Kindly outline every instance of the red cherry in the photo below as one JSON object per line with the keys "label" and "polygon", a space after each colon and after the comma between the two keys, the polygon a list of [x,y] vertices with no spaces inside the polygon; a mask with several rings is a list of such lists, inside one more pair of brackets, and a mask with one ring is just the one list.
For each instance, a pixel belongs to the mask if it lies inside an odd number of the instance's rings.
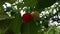
{"label": "red cherry", "polygon": [[23,15],[22,19],[24,23],[29,23],[31,21],[32,17],[32,15],[27,13]]}

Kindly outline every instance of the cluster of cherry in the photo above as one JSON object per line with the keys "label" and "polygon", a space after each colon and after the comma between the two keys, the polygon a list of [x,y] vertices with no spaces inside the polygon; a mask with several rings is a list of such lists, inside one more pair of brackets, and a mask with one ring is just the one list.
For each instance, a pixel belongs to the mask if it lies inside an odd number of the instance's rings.
{"label": "cluster of cherry", "polygon": [[27,13],[25,13],[22,18],[22,19],[24,23],[29,23],[32,19],[33,18],[36,20],[40,19],[39,18],[39,13],[40,12],[36,11],[35,12],[31,14]]}

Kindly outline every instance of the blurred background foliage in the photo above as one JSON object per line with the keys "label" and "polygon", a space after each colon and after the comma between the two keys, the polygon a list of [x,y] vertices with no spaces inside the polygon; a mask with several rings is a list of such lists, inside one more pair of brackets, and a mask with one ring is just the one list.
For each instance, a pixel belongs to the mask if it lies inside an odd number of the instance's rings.
{"label": "blurred background foliage", "polygon": [[[60,30],[59,32],[60,28],[59,29],[60,26],[60,16],[59,18],[60,12],[60,0],[0,0],[0,34],[60,34]],[[22,17],[24,13],[30,13],[31,15],[32,12],[36,12],[35,11],[39,12],[39,19],[38,20],[32,19],[32,21],[28,24],[23,23],[22,21]]]}

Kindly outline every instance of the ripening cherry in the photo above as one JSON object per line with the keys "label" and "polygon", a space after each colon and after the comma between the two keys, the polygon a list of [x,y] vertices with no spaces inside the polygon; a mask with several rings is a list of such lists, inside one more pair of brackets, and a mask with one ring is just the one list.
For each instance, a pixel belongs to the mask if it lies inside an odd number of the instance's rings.
{"label": "ripening cherry", "polygon": [[34,11],[36,12],[32,13],[32,17],[37,20],[38,18],[39,20],[39,12],[38,11]]}
{"label": "ripening cherry", "polygon": [[27,13],[23,15],[22,20],[24,23],[29,23],[31,21],[32,17],[32,15],[28,13]]}

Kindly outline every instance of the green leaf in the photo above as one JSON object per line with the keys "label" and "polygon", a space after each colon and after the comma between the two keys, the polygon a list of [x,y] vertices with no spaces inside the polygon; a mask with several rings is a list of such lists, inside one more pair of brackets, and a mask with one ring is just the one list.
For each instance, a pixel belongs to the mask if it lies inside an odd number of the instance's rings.
{"label": "green leaf", "polygon": [[21,34],[37,34],[38,32],[37,31],[37,27],[35,22],[33,21],[29,23],[23,23],[21,29]]}
{"label": "green leaf", "polygon": [[9,17],[4,11],[0,11],[0,20],[8,19]]}
{"label": "green leaf", "polygon": [[32,9],[30,10],[34,9],[34,5],[35,7],[37,3],[37,0],[22,0],[24,1],[24,5],[30,7]]}
{"label": "green leaf", "polygon": [[21,3],[18,3],[17,6],[19,8],[23,8],[25,6]]}
{"label": "green leaf", "polygon": [[4,6],[0,5],[0,20],[4,20],[9,18],[9,17],[6,13],[5,11],[4,13],[3,7]]}
{"label": "green leaf", "polygon": [[2,30],[0,30],[3,34],[4,33],[8,30],[10,25],[11,25],[13,19],[7,18],[9,19],[0,20],[0,29]]}
{"label": "green leaf", "polygon": [[37,2],[36,9],[38,10],[45,9],[43,8],[49,7],[54,4],[57,0],[37,0],[38,4]]}
{"label": "green leaf", "polygon": [[12,22],[11,27],[10,27],[14,33],[15,34],[19,34],[20,32],[20,30],[22,22],[20,13],[17,14],[16,12],[15,17]]}
{"label": "green leaf", "polygon": [[21,34],[30,34],[30,24],[25,24],[23,23],[21,27]]}
{"label": "green leaf", "polygon": [[4,4],[6,2],[13,3],[17,0],[0,0],[0,4]]}

